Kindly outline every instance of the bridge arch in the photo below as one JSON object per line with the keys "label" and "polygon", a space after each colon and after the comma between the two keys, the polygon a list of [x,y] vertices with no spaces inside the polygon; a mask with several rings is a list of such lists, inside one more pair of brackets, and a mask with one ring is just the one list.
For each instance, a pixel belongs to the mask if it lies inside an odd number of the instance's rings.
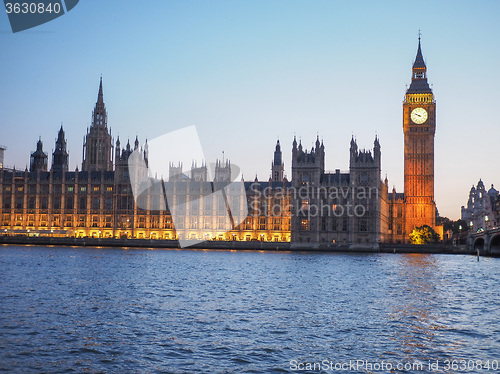
{"label": "bridge arch", "polygon": [[500,234],[497,234],[491,238],[490,245],[490,253],[500,254]]}
{"label": "bridge arch", "polygon": [[484,245],[485,243],[484,238],[476,238],[474,242],[474,251],[480,250],[479,251],[479,252],[483,252],[484,250]]}

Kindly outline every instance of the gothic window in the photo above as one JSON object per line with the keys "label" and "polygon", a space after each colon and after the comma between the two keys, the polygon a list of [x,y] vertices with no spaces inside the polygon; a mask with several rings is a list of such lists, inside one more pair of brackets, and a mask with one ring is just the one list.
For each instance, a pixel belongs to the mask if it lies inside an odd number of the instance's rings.
{"label": "gothic window", "polygon": [[307,174],[302,174],[302,184],[308,184],[309,182],[309,175]]}
{"label": "gothic window", "polygon": [[365,172],[363,172],[360,177],[360,181],[361,185],[367,185],[369,180],[368,178],[368,174]]}
{"label": "gothic window", "polygon": [[359,231],[365,232],[368,231],[368,223],[366,219],[360,219],[359,222]]}
{"label": "gothic window", "polygon": [[198,227],[198,218],[196,217],[190,217],[189,228],[192,229],[197,229]]}
{"label": "gothic window", "polygon": [[302,231],[309,231],[309,220],[307,219],[303,219],[301,220],[300,229]]}
{"label": "gothic window", "polygon": [[139,216],[139,222],[138,227],[141,228],[145,228],[145,216]]}
{"label": "gothic window", "polygon": [[227,228],[225,226],[226,221],[225,223],[225,217],[219,217],[217,218],[218,224],[218,229],[223,229]]}
{"label": "gothic window", "polygon": [[266,228],[266,219],[264,218],[260,218],[259,221],[259,230],[265,230]]}
{"label": "gothic window", "polygon": [[397,209],[397,217],[400,218],[402,217],[402,206],[398,206]]}
{"label": "gothic window", "polygon": [[67,196],[64,202],[65,208],[69,210],[72,210],[74,205],[74,200],[72,196],[69,196],[68,198]]}
{"label": "gothic window", "polygon": [[111,198],[106,198],[105,203],[105,209],[108,210],[108,211],[113,209],[113,199]]}
{"label": "gothic window", "polygon": [[343,219],[342,224],[342,231],[348,231],[348,221],[347,219]]}
{"label": "gothic window", "polygon": [[86,197],[80,197],[79,202],[78,208],[81,210],[85,210],[86,208]]}
{"label": "gothic window", "polygon": [[280,221],[282,220],[274,218],[276,219],[273,220],[273,230],[280,230],[281,228]]}
{"label": "gothic window", "polygon": [[252,228],[252,220],[253,219],[249,218],[245,221],[245,230],[251,230]]}

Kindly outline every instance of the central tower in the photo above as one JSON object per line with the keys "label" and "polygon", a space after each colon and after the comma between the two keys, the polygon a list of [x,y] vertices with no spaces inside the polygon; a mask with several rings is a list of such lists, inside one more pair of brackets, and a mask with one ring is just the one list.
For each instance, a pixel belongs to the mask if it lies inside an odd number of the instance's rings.
{"label": "central tower", "polygon": [[420,35],[416,58],[412,68],[412,75],[410,87],[406,91],[403,107],[404,155],[404,185],[405,207],[405,230],[407,236],[416,227],[424,225],[435,227],[435,214],[436,210],[434,198],[434,140],[436,125],[436,105],[433,94],[427,80],[426,67],[421,50]]}
{"label": "central tower", "polygon": [[112,148],[112,138],[107,126],[107,113],[103,99],[102,78],[101,76],[97,101],[92,116],[92,122],[90,128],[84,138],[82,170],[85,171],[113,171]]}

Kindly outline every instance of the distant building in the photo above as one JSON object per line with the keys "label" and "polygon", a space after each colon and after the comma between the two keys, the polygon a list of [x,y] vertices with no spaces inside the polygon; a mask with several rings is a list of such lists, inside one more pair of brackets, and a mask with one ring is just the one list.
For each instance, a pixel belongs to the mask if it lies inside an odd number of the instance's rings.
{"label": "distant building", "polygon": [[4,166],[4,153],[6,149],[6,147],[1,145],[0,146],[0,168],[3,168]]}
{"label": "distant building", "polygon": [[492,184],[490,189],[487,191],[481,178],[476,187],[473,185],[470,190],[467,205],[461,207],[461,219],[465,221],[467,225],[469,225],[470,232],[475,232],[487,230],[496,227],[500,225],[500,202],[499,193]]}

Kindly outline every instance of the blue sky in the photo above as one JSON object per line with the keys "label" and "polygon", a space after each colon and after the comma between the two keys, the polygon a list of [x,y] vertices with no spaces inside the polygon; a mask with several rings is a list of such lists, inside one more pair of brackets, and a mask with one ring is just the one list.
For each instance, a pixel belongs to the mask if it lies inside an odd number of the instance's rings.
{"label": "blue sky", "polygon": [[273,151],[278,136],[283,147],[286,174],[290,175],[291,144],[295,133],[309,149],[319,133],[326,146],[326,168],[347,170],[349,141],[353,134],[361,148],[372,148],[375,133],[381,138],[383,176],[403,192],[403,157],[402,102],[417,49],[418,30],[422,30],[422,49],[437,102],[437,126],[435,146],[436,202],[441,214],[456,219],[472,185],[482,178],[486,184],[497,183],[499,188],[498,106],[500,79],[500,29],[498,25],[499,1],[376,1],[148,1],[82,0],[71,12],[53,21],[20,33],[12,34],[5,12],[0,17],[1,68],[0,73],[0,144],[7,146],[4,163],[24,169],[40,135],[46,152],[51,152],[61,121],[65,129],[70,153],[70,168],[81,166],[82,142],[97,96],[99,77],[103,75],[104,95],[113,136],[119,135],[122,143],[138,135],[141,142],[189,125],[197,126],[208,162],[224,155],[241,168],[245,179],[269,179]]}

